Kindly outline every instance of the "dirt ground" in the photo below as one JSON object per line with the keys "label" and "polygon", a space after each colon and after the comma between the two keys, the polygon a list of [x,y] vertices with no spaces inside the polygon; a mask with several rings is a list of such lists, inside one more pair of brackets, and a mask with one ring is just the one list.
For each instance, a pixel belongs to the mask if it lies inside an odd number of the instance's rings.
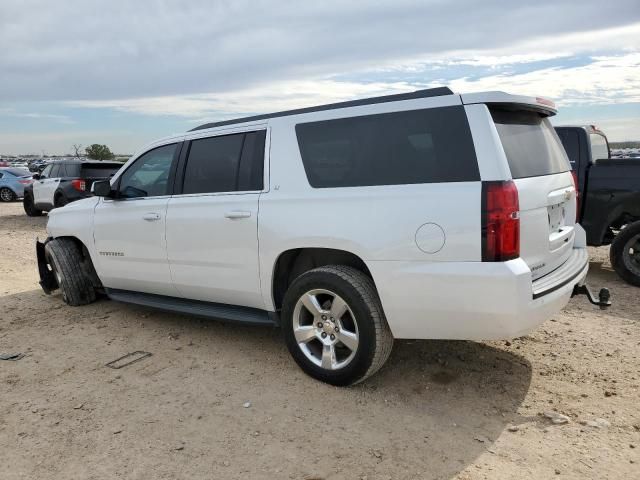
{"label": "dirt ground", "polygon": [[[46,218],[26,218],[19,203],[0,205],[0,353],[23,352],[27,356],[16,362],[0,360],[0,479],[264,479],[482,479],[547,478],[640,479],[640,290],[625,284],[610,270],[607,248],[593,249],[589,280],[593,287],[610,286],[614,306],[606,313],[592,307],[583,297],[572,300],[566,310],[528,336],[507,342],[397,341],[389,362],[376,376],[351,389],[330,387],[304,376],[289,356],[277,329],[241,326],[171,314],[104,300],[77,309],[64,305],[59,295],[46,296],[37,285],[34,243],[36,236],[45,237]],[[151,352],[152,356],[117,371],[104,364],[136,349]],[[570,417],[567,424],[553,424],[543,412],[555,411]]]}

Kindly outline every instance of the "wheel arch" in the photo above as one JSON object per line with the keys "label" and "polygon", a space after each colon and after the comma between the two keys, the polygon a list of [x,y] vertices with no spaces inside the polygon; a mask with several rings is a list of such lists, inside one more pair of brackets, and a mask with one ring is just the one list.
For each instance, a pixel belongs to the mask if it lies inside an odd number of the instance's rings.
{"label": "wheel arch", "polygon": [[79,238],[75,236],[71,235],[59,235],[61,236],[53,237],[49,238],[48,241],[60,239],[68,239],[72,241],[77,245],[85,260],[88,260],[89,264],[86,266],[88,267],[86,273],[91,276],[92,280],[96,286],[101,286],[101,282],[98,277],[96,267],[96,263],[91,251],[85,243]]}
{"label": "wheel arch", "polygon": [[362,258],[355,253],[345,250],[329,248],[306,247],[292,248],[281,252],[277,257],[273,266],[271,282],[271,299],[277,312],[281,307],[284,296],[290,284],[301,274],[315,268],[328,265],[344,265],[352,267],[364,273],[375,283],[370,270]]}
{"label": "wheel arch", "polygon": [[1,187],[0,185],[0,190],[6,188],[12,192],[17,197],[15,198],[20,198],[20,196],[12,186],[8,185],[2,185]]}

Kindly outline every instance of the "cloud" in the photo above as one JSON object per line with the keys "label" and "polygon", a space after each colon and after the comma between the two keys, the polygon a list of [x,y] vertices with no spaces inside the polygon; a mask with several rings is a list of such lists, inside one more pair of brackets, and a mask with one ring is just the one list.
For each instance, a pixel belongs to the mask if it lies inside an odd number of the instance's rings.
{"label": "cloud", "polygon": [[273,82],[240,90],[215,94],[200,94],[109,100],[76,101],[68,102],[68,106],[90,108],[109,108],[137,114],[178,116],[198,121],[217,120],[244,115],[296,108],[357,98],[404,92],[440,85],[448,85],[456,92],[465,93],[477,91],[501,90],[516,94],[538,94],[554,99],[561,106],[586,104],[590,105],[640,102],[640,52],[596,57],[587,60],[588,64],[572,67],[554,66],[521,73],[504,72],[488,75],[474,73],[473,77],[442,78],[421,82],[369,82],[343,81],[336,79]]}
{"label": "cloud", "polygon": [[448,82],[455,91],[466,92],[497,90],[504,90],[510,93],[537,94],[552,98],[561,106],[581,104],[607,104],[640,102],[640,52],[626,54],[595,57],[589,65],[565,68],[561,67],[545,68],[521,74],[503,74],[487,76],[472,80],[465,78],[454,79]]}
{"label": "cloud", "polygon": [[81,0],[58,1],[53,9],[49,0],[3,0],[0,22],[0,68],[0,100],[104,100],[230,92],[291,80],[326,79],[346,71],[363,71],[409,64],[417,58],[447,59],[452,52],[489,52],[507,50],[516,43],[529,42],[534,48],[523,53],[529,55],[539,51],[552,52],[555,37],[573,35],[575,40],[567,44],[592,43],[591,38],[579,33],[623,27],[640,21],[637,0],[619,0],[610,14],[604,15],[602,2],[539,0],[535,4],[496,0],[476,1],[460,0],[453,6],[447,1],[398,0],[385,2],[327,0],[320,2],[241,0],[213,2],[209,0],[134,2],[119,0],[88,2]]}
{"label": "cloud", "polygon": [[19,112],[12,108],[0,108],[0,116],[6,116],[18,118],[36,119],[45,120],[47,121],[52,120],[59,123],[66,124],[71,124],[75,123],[69,116],[65,115],[44,113],[32,112]]}
{"label": "cloud", "polygon": [[66,102],[69,106],[89,108],[112,108],[120,111],[151,115],[174,115],[200,121],[209,120],[213,114],[217,118],[297,108],[352,99],[356,97],[368,97],[415,90],[415,85],[400,82],[394,83],[373,82],[369,83],[345,82],[329,80],[318,80],[316,81],[289,81],[272,83],[242,90],[212,94],[202,94],[111,100],[76,101]]}
{"label": "cloud", "polygon": [[[211,0],[130,2],[126,0],[59,0],[53,8],[48,0],[3,0],[0,18],[0,101],[16,109],[0,108],[5,132],[33,129],[33,142],[63,144],[41,128],[45,124],[71,123],[75,117],[77,135],[104,124],[105,132],[122,152],[150,138],[208,121],[443,85],[461,92],[498,89],[516,93],[539,94],[557,99],[560,106],[613,105],[639,101],[640,9],[636,0],[620,0],[609,7],[596,0],[516,2],[497,0],[448,2],[444,0],[370,0],[307,2],[288,0]],[[631,113],[611,128],[620,133],[640,130]],[[18,137],[31,149],[27,134]],[[12,122],[9,117],[33,121]]]}

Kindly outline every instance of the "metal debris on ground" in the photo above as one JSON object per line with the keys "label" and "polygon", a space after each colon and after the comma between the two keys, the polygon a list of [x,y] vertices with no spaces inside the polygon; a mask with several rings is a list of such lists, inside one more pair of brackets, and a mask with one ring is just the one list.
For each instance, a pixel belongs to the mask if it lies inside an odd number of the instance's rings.
{"label": "metal debris on ground", "polygon": [[121,357],[106,364],[107,367],[115,369],[119,369],[137,362],[152,355],[151,353],[142,351],[136,351],[127,354]]}
{"label": "metal debris on ground", "polygon": [[2,353],[4,354],[0,354],[0,360],[15,361],[22,359],[25,355],[22,353]]}

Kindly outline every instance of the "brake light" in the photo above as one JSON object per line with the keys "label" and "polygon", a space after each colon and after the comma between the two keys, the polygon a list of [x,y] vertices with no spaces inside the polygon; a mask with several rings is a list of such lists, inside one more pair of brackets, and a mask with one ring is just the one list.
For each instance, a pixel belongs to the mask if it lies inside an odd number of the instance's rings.
{"label": "brake light", "polygon": [[576,209],[576,215],[575,222],[579,224],[580,214],[580,194],[578,184],[578,180],[577,173],[576,171],[572,171],[572,175],[574,184],[575,191]]}
{"label": "brake light", "polygon": [[71,183],[73,187],[74,188],[79,191],[84,192],[86,189],[86,185],[85,180],[78,179],[74,179]]}
{"label": "brake light", "polygon": [[30,179],[26,179],[24,180],[18,180],[19,183],[24,185],[28,185],[32,183],[34,181]]}
{"label": "brake light", "polygon": [[555,109],[556,107],[554,102],[548,99],[541,97],[536,97],[536,102],[539,104],[551,107]]}
{"label": "brake light", "polygon": [[518,191],[514,181],[489,181],[482,183],[482,261],[491,262],[500,262],[514,259],[520,257],[520,225]]}

